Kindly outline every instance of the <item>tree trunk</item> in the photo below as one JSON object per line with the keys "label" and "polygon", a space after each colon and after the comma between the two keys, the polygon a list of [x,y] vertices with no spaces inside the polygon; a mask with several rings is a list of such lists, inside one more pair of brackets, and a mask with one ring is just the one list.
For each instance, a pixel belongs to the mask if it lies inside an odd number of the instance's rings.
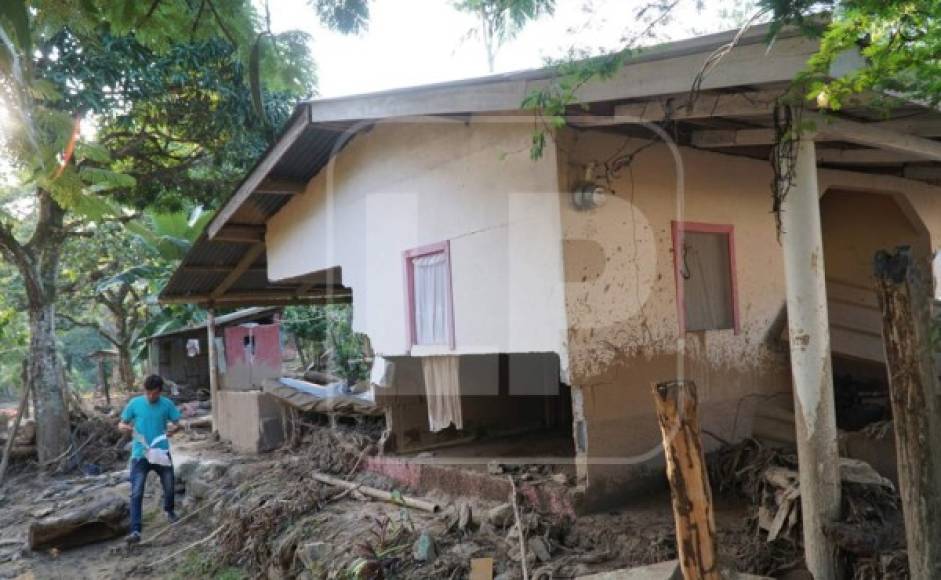
{"label": "tree trunk", "polygon": [[941,578],[941,451],[941,390],[936,371],[930,333],[930,308],[931,284],[924,269],[914,263],[907,248],[900,248],[895,255],[880,251],[875,260],[876,284],[883,315],[883,334],[889,378],[897,454],[899,485],[905,523],[909,565],[912,578]]}
{"label": "tree trunk", "polygon": [[698,415],[698,404],[695,384],[690,381],[682,382],[677,381],[652,385],[666,458],[667,474],[671,488],[680,566],[685,580],[718,580],[720,576],[717,558],[714,517],[711,492],[702,445]]}
{"label": "tree trunk", "polygon": [[121,382],[125,391],[133,391],[136,378],[134,374],[130,344],[123,344],[117,349],[118,355],[118,369]]}
{"label": "tree trunk", "polygon": [[62,390],[55,341],[55,305],[50,303],[38,308],[31,307],[29,312],[30,332],[30,380],[36,396],[37,452],[40,463],[58,456],[67,450],[70,440],[70,422]]}

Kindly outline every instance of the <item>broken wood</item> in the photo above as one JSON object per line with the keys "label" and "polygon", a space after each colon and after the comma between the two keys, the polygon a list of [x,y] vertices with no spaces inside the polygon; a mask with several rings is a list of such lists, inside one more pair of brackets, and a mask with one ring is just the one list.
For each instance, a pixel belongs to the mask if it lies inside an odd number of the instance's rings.
{"label": "broken wood", "polygon": [[667,464],[667,474],[671,488],[680,566],[685,580],[720,579],[715,542],[715,526],[711,492],[704,455],[697,412],[698,402],[695,384],[691,381],[674,381],[652,385]]}
{"label": "broken wood", "polygon": [[2,460],[0,463],[0,488],[2,488],[4,477],[9,463],[20,424],[28,405],[29,395],[31,389],[29,383],[26,383],[20,400],[16,417],[11,431],[9,432]]}
{"label": "broken wood", "polygon": [[412,508],[433,513],[437,512],[439,508],[438,504],[431,502],[382,490],[361,484],[351,482],[318,472],[314,472],[310,475],[316,480],[326,484],[335,486],[358,492],[370,497],[391,503],[400,504]]}
{"label": "broken wood", "polygon": [[932,285],[925,269],[914,260],[908,247],[900,247],[893,254],[881,250],[875,257],[875,273],[877,292],[883,315],[883,339],[886,355],[897,453],[899,486],[903,509],[910,571],[913,578],[941,578],[941,480],[941,391],[935,367],[931,337],[930,301]]}
{"label": "broken wood", "polygon": [[525,534],[520,514],[517,498],[517,490],[512,475],[507,475],[511,489],[510,498],[518,534],[520,554],[520,562],[523,576],[523,580],[528,580],[527,556],[526,547]]}
{"label": "broken wood", "polygon": [[32,523],[28,531],[28,542],[30,549],[35,550],[53,547],[60,548],[68,548],[101,541],[125,534],[129,528],[129,508],[127,499],[112,493],[107,493],[92,499],[86,503],[70,508],[65,511],[42,518]]}

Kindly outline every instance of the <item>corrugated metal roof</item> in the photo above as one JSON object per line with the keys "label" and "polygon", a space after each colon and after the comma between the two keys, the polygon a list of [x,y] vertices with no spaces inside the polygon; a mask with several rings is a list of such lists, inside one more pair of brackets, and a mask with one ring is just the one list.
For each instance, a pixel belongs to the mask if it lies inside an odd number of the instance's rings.
{"label": "corrugated metal roof", "polygon": [[[253,307],[240,310],[229,314],[216,317],[215,322],[216,327],[219,327],[272,316],[280,311],[280,308],[264,307]],[[206,322],[197,324],[148,336],[146,339],[162,338],[206,329]]]}

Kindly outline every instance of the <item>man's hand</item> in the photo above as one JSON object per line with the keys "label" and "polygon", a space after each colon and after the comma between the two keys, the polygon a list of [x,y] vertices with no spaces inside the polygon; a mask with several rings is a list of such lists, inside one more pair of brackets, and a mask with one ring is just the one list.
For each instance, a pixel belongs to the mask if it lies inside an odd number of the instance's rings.
{"label": "man's hand", "polygon": [[118,429],[123,432],[128,433],[132,433],[133,431],[133,427],[129,424],[123,421],[121,421],[118,425]]}
{"label": "man's hand", "polygon": [[170,423],[169,428],[165,431],[168,438],[170,437],[178,431],[181,430],[181,426],[179,422]]}

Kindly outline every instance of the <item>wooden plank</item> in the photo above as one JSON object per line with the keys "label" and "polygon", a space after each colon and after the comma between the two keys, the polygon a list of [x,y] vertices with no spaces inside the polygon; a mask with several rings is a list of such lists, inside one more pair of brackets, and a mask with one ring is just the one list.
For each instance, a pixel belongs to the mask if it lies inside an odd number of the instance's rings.
{"label": "wooden plank", "polygon": [[[206,228],[208,239],[214,239],[222,228],[268,175],[284,153],[289,149],[300,136],[309,123],[308,111],[302,110],[293,123],[270,150],[263,157],[238,188],[233,195],[218,212]],[[300,106],[305,108],[310,105],[305,104]]]}
{"label": "wooden plank", "polygon": [[257,242],[242,256],[238,263],[216,288],[210,294],[211,298],[215,300],[224,295],[229,288],[240,278],[265,250],[265,246],[264,242]]}
{"label": "wooden plank", "polygon": [[306,188],[306,183],[298,180],[276,179],[266,178],[256,187],[254,193],[262,194],[281,195],[296,195],[304,192]]}
{"label": "wooden plank", "polygon": [[210,240],[216,242],[255,243],[264,242],[266,229],[264,225],[240,224],[227,224],[221,228],[215,237]]}
{"label": "wooden plank", "polygon": [[705,148],[732,147],[743,146],[770,145],[774,143],[774,133],[773,129],[758,128],[754,129],[724,130],[702,130],[693,132],[691,136],[691,143],[692,147]]}

